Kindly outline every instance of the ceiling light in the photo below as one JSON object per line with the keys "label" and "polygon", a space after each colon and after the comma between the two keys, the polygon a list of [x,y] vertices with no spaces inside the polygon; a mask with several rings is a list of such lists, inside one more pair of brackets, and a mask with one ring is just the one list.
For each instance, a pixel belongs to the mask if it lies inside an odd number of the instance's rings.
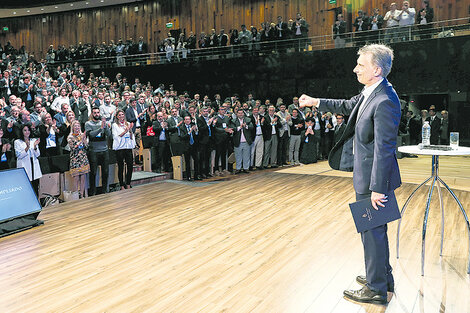
{"label": "ceiling light", "polygon": [[28,10],[27,9],[27,13],[30,13],[32,11]]}
{"label": "ceiling light", "polygon": [[73,3],[69,5],[71,6],[72,7],[73,7]]}
{"label": "ceiling light", "polygon": [[55,9],[58,9],[58,6],[55,6]]}
{"label": "ceiling light", "polygon": [[17,13],[18,12],[13,12],[13,15],[16,15]]}
{"label": "ceiling light", "polygon": [[44,11],[44,8],[41,8],[41,11]]}

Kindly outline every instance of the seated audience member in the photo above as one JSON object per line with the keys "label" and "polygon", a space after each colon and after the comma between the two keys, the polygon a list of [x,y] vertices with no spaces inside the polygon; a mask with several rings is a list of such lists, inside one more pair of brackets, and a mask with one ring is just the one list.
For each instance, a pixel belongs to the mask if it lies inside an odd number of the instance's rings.
{"label": "seated audience member", "polygon": [[14,141],[14,149],[16,154],[17,164],[17,168],[24,168],[33,186],[36,196],[39,196],[39,180],[42,176],[42,174],[38,158],[40,156],[40,152],[39,147],[40,139],[30,137],[31,133],[31,125],[25,124],[21,126],[19,138]]}
{"label": "seated audience member", "polygon": [[[119,109],[116,114],[116,122],[112,125],[113,145],[114,152],[115,150],[118,167],[118,177],[121,188],[121,190],[131,188],[131,181],[133,169],[133,150],[135,147],[135,138],[132,130],[134,125],[126,120],[125,112]],[[126,175],[124,181],[124,161],[126,164]]]}
{"label": "seated audience member", "polygon": [[89,153],[88,153],[90,165],[90,190],[89,195],[93,197],[96,193],[96,177],[98,165],[100,165],[101,169],[102,191],[105,193],[109,192],[108,178],[109,174],[109,154],[107,141],[112,137],[110,126],[104,117],[101,117],[99,108],[95,107],[92,110],[92,117],[89,121],[85,123],[85,131],[89,141]]}
{"label": "seated audience member", "polygon": [[86,151],[88,144],[86,133],[82,133],[81,128],[80,122],[78,120],[74,120],[71,125],[71,131],[67,139],[68,145],[70,148],[70,175],[74,178],[76,190],[80,193],[80,198],[84,198],[88,196],[88,194],[85,183],[86,175],[90,170],[90,166]]}
{"label": "seated audience member", "polygon": [[315,122],[312,117],[308,117],[305,121],[305,130],[301,132],[302,151],[300,158],[300,163],[304,164],[317,163],[316,138],[314,135],[314,126]]}

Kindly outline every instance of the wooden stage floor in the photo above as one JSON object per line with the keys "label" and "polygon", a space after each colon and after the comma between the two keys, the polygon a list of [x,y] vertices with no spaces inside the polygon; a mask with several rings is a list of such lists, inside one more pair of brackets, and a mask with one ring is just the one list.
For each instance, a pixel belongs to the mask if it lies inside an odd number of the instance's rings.
{"label": "wooden stage floor", "polygon": [[[326,162],[311,165],[243,175],[230,180],[211,183],[159,182],[140,186],[127,190],[45,208],[40,216],[45,225],[0,239],[0,312],[294,312],[417,312],[470,312],[470,285],[467,273],[468,239],[464,219],[447,192],[443,192],[446,209],[446,225],[443,257],[439,257],[440,229],[440,212],[436,195],[429,218],[426,255],[425,276],[420,275],[421,243],[425,190],[419,192],[409,207],[402,224],[400,259],[396,259],[396,221],[389,225],[390,250],[396,285],[396,294],[389,294],[390,302],[388,306],[356,304],[343,299],[342,290],[359,287],[355,282],[355,276],[365,273],[361,240],[354,227],[348,206],[354,199],[351,178],[325,174]],[[403,204],[416,185],[407,182],[396,191],[399,204]],[[456,190],[466,209],[470,211],[470,191]],[[453,159],[459,169],[468,164],[468,159]],[[429,164],[423,158],[404,160],[411,163]]]}

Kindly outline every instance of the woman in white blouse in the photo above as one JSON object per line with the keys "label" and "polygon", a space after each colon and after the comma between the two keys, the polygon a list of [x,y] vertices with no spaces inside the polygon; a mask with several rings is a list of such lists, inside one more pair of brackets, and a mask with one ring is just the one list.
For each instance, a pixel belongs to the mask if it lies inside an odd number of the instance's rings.
{"label": "woman in white blouse", "polygon": [[[113,150],[115,150],[118,167],[118,177],[121,189],[127,189],[131,187],[130,185],[132,176],[133,168],[133,150],[135,146],[135,137],[132,131],[133,123],[126,122],[125,113],[121,110],[116,111],[116,122],[112,125],[113,143]],[[124,161],[125,161],[127,170],[126,173],[126,177],[125,182],[123,178],[124,170]]]}
{"label": "woman in white blouse", "polygon": [[32,183],[34,191],[38,196],[39,186],[39,179],[42,175],[38,158],[40,155],[39,144],[40,140],[35,138],[30,138],[31,130],[29,125],[25,123],[21,128],[19,139],[15,140],[14,145],[16,155],[17,159],[17,168],[24,168],[27,174],[29,179]]}

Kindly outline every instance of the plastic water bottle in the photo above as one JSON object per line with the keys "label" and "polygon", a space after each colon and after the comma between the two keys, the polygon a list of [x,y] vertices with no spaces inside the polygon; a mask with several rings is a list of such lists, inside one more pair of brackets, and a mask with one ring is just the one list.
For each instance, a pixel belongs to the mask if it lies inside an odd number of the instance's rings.
{"label": "plastic water bottle", "polygon": [[426,146],[431,144],[430,143],[431,127],[428,121],[425,121],[422,127],[422,144]]}

